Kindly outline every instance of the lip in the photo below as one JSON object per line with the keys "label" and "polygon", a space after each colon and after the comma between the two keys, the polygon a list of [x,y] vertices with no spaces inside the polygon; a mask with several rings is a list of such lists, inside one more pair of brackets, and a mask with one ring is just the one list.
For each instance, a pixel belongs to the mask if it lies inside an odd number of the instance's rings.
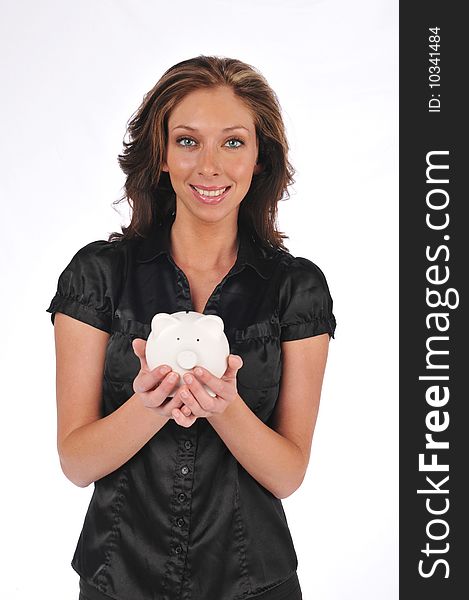
{"label": "lip", "polygon": [[206,205],[216,205],[220,203],[226,196],[231,190],[231,186],[196,186],[208,191],[222,189],[225,187],[227,187],[226,191],[222,194],[218,196],[212,197],[205,197],[201,195],[190,185],[190,188],[195,198],[202,203]]}
{"label": "lip", "polygon": [[220,186],[207,186],[196,184],[189,184],[198,188],[203,189],[208,191],[212,191],[222,189],[226,187],[230,187],[228,185]]}

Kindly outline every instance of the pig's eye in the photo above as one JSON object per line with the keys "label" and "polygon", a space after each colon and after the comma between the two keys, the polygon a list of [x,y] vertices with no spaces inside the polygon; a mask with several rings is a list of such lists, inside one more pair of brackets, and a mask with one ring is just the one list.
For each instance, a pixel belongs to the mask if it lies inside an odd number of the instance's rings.
{"label": "pig's eye", "polygon": [[177,338],[178,342],[180,339],[178,336]]}
{"label": "pig's eye", "polygon": [[200,341],[198,337],[196,341],[199,342]]}

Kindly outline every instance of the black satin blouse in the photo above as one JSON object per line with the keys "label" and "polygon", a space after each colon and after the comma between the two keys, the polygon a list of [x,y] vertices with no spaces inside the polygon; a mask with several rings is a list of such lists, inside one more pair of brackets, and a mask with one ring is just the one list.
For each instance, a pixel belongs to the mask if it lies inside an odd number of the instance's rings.
{"label": "black satin blouse", "polygon": [[[296,600],[302,597],[296,573],[298,562],[282,503],[240,465],[207,420],[200,417],[187,429],[170,419],[127,463],[94,483],[94,490],[71,565],[80,576],[81,595],[92,600],[235,600]],[[132,383],[140,368],[130,343],[135,337],[148,339],[151,319],[157,313],[193,310],[188,279],[171,258],[169,236],[174,214],[161,225],[155,225],[147,239],[108,242],[103,240],[92,242],[80,249],[59,277],[57,291],[47,311],[53,314],[59,311],[110,334],[105,361],[102,394],[102,415],[107,416],[133,395]],[[260,249],[248,235],[240,232],[237,262],[215,288],[203,311],[223,318],[231,353],[240,355],[244,361],[237,377],[239,395],[255,414],[267,425],[277,403],[282,372],[281,342],[324,334],[334,335],[335,324],[330,293],[323,272],[306,258],[295,258],[285,251]]]}

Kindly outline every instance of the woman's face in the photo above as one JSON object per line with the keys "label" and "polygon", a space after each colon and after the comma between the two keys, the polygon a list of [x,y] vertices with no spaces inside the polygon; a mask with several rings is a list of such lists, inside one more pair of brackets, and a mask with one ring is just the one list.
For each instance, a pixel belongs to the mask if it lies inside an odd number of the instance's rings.
{"label": "woman's face", "polygon": [[229,216],[236,220],[240,204],[249,189],[253,174],[258,172],[260,167],[256,163],[258,152],[258,145],[254,122],[251,112],[229,87],[217,87],[194,91],[187,95],[172,111],[168,120],[167,158],[163,165],[163,170],[168,172],[176,196],[177,210],[187,211],[193,216],[207,222],[217,222]]}

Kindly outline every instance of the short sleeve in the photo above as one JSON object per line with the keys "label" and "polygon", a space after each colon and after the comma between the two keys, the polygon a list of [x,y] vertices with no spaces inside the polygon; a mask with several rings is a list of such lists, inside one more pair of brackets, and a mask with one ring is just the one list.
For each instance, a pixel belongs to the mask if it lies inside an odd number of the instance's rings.
{"label": "short sleeve", "polygon": [[108,242],[100,240],[88,244],[79,250],[59,276],[56,293],[46,311],[51,313],[51,320],[54,324],[55,313],[60,312],[111,334],[111,327],[115,306],[116,277],[118,272],[119,257],[117,255],[117,242]]}
{"label": "short sleeve", "polygon": [[333,302],[326,279],[320,268],[308,259],[297,257],[284,266],[286,270],[281,284],[279,302],[280,337],[281,341],[288,341],[316,336],[321,334],[328,333],[330,337],[334,337],[336,322],[333,312]]}

